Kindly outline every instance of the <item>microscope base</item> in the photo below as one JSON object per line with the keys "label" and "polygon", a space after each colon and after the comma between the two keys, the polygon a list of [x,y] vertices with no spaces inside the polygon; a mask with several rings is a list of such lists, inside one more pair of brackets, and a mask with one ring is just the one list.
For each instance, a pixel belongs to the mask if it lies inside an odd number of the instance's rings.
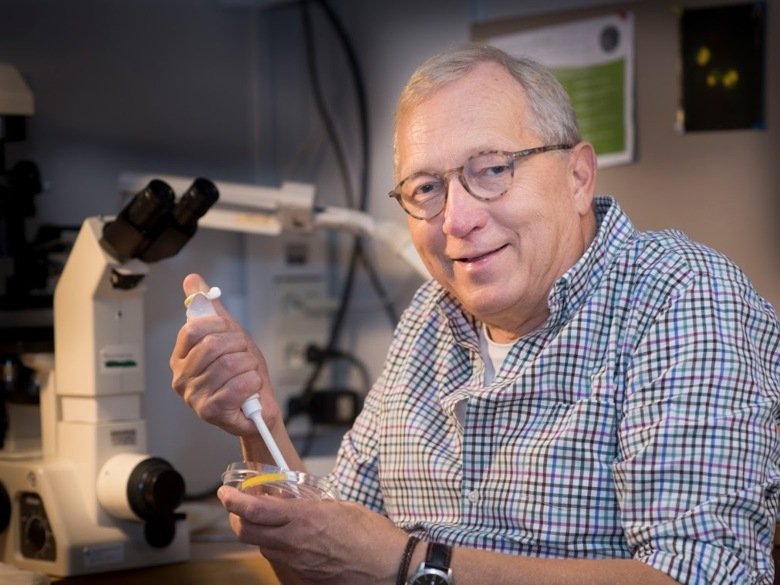
{"label": "microscope base", "polygon": [[[10,506],[10,518],[6,526],[0,525],[0,561],[20,568],[62,577],[106,572],[174,563],[189,560],[190,553],[189,530],[184,520],[177,522],[174,538],[168,546],[157,548],[149,545],[145,539],[143,523],[115,518],[96,508],[90,510],[79,487],[75,469],[68,460],[0,460],[0,486],[5,488],[9,502],[0,502],[0,509]],[[7,497],[0,488],[0,497]]]}

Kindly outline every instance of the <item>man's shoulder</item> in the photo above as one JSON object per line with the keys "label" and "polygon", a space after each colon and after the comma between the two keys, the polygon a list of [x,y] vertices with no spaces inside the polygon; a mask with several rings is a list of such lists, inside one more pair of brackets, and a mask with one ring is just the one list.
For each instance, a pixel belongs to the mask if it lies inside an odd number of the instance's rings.
{"label": "man's shoulder", "polygon": [[596,211],[602,230],[601,238],[606,256],[615,259],[618,269],[636,274],[667,274],[671,270],[700,274],[718,274],[741,275],[741,271],[734,262],[722,253],[704,243],[691,239],[684,232],[677,229],[667,229],[655,231],[641,231],[636,229],[615,199],[610,197],[598,197],[596,203]]}
{"label": "man's shoulder", "polygon": [[627,253],[640,272],[666,274],[667,278],[671,274],[687,273],[697,276],[743,280],[744,275],[738,266],[724,254],[704,243],[691,239],[682,231],[670,229],[659,231],[637,232],[630,248]]}
{"label": "man's shoulder", "polygon": [[703,243],[689,238],[682,232],[674,229],[654,232],[636,232],[630,244],[624,248],[613,266],[612,281],[622,283],[620,288],[627,286],[631,288],[630,297],[649,310],[651,306],[664,307],[674,299],[688,298],[700,304],[737,303],[751,307],[776,319],[774,309],[759,293],[752,282],[736,263],[723,253]]}

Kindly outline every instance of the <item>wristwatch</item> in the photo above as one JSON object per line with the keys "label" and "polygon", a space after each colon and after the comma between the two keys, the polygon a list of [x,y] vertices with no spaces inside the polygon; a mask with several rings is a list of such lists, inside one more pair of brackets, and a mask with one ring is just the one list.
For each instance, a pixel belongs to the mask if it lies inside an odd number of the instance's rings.
{"label": "wristwatch", "polygon": [[429,543],[427,548],[426,559],[419,565],[415,574],[411,576],[406,585],[452,585],[452,572],[450,565],[452,550],[450,546],[438,543]]}

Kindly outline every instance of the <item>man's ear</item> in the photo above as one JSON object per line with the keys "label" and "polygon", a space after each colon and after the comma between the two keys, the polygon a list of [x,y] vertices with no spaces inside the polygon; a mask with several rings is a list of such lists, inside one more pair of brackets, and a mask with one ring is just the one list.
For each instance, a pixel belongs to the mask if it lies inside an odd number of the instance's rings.
{"label": "man's ear", "polygon": [[572,148],[570,160],[570,175],[572,183],[572,193],[578,210],[583,214],[590,212],[595,190],[597,167],[596,155],[593,146],[587,142],[580,142]]}

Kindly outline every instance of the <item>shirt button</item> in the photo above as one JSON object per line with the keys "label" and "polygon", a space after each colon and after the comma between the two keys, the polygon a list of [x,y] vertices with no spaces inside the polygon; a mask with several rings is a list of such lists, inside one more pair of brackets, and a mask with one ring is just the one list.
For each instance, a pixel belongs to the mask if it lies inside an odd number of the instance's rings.
{"label": "shirt button", "polygon": [[480,499],[480,493],[476,490],[471,490],[467,493],[467,497],[468,501],[474,504],[478,503]]}

